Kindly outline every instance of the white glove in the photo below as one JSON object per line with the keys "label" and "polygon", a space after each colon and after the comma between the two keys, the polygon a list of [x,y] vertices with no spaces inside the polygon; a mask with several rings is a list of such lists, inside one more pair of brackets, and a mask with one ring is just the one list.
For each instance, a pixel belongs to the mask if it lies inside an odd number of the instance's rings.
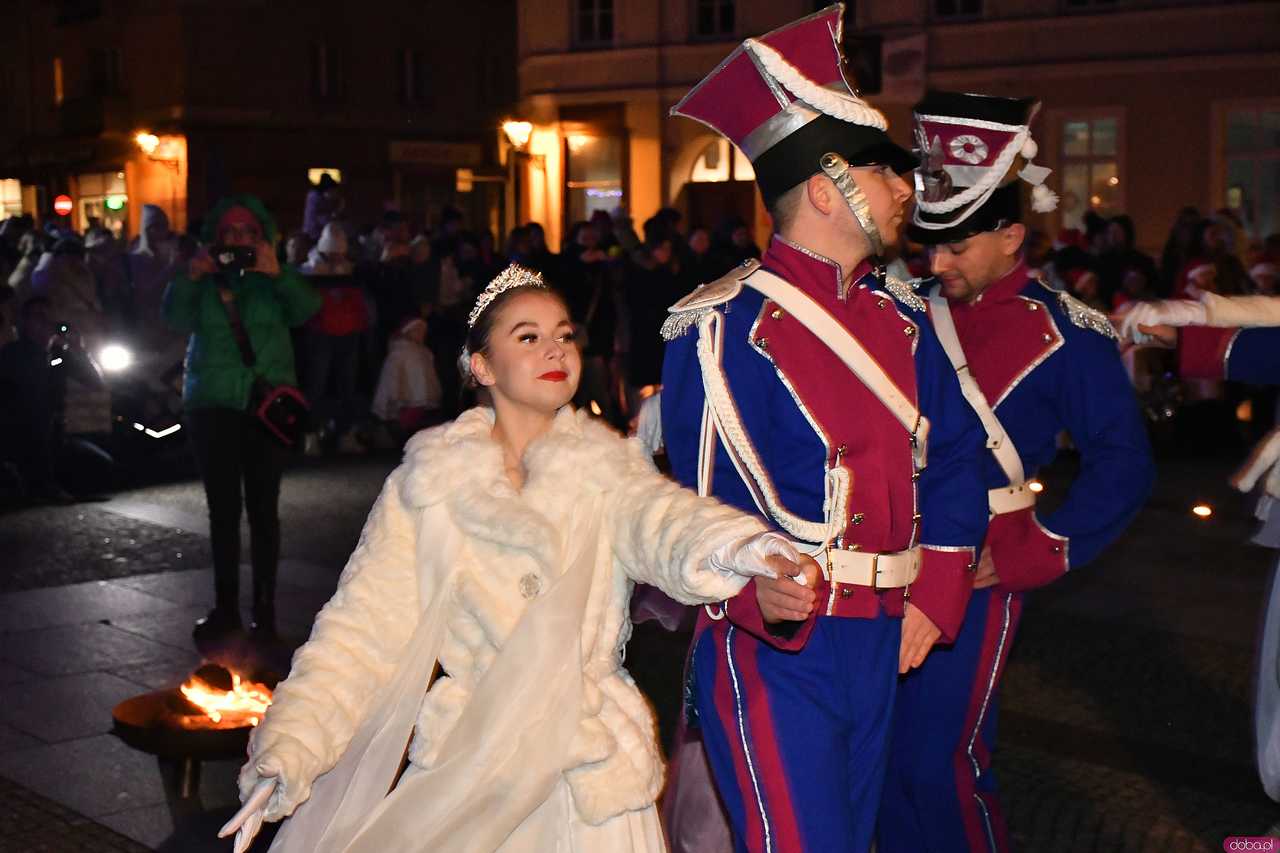
{"label": "white glove", "polygon": [[218,834],[218,838],[225,838],[233,832],[237,833],[232,853],[245,853],[262,827],[266,806],[277,785],[275,778],[263,778],[255,787],[241,808],[221,829]]}
{"label": "white glove", "polygon": [[[801,555],[790,540],[775,532],[763,532],[754,535],[724,543],[708,559],[711,568],[726,574],[735,574],[748,577],[762,576],[777,579],[777,574],[768,564],[767,557],[778,556],[798,564]],[[803,574],[798,577],[803,584]]]}
{"label": "white glove", "polygon": [[1152,338],[1138,330],[1139,325],[1153,326],[1160,325],[1176,326],[1203,325],[1206,321],[1206,311],[1204,305],[1197,301],[1179,299],[1137,303],[1122,316],[1120,327],[1120,338],[1138,344],[1150,343]]}
{"label": "white glove", "polygon": [[636,434],[650,455],[655,455],[663,449],[663,441],[661,417],[661,393],[651,396],[642,403],[637,419]]}

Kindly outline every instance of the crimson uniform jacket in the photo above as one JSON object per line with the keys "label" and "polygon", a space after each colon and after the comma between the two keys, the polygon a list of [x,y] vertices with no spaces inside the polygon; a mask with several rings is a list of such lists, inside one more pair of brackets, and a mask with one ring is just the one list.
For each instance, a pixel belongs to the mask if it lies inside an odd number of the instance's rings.
{"label": "crimson uniform jacket", "polygon": [[[904,285],[884,284],[864,262],[845,293],[839,265],[775,234],[761,265],[806,293],[846,326],[929,421],[926,467],[915,473],[909,436],[902,425],[821,340],[749,285],[718,309],[724,314],[722,365],[729,389],[750,439],[786,508],[805,519],[824,519],[824,477],[829,466],[844,465],[852,479],[844,533],[837,545],[869,552],[897,552],[920,543],[923,553],[921,575],[910,588],[910,598],[951,641],[957,634],[972,587],[971,569],[986,526],[986,497],[979,470],[985,438],[977,418],[962,397],[955,375],[925,316],[923,301]],[[696,351],[698,332],[692,328],[668,344],[663,371],[663,434],[674,475],[685,485],[696,486],[705,391]],[[822,581],[816,612],[858,617],[903,613],[903,591],[842,587],[838,596]],[[729,621],[778,648],[797,648],[805,642],[814,619],[780,635],[764,627],[752,583],[724,607]],[[761,512],[718,438],[710,492],[730,505]]]}
{"label": "crimson uniform jacket", "polygon": [[1178,359],[1180,375],[1185,378],[1224,379],[1258,384],[1275,385],[1280,379],[1280,327],[1222,328],[1192,326],[1179,329]]}
{"label": "crimson uniform jacket", "polygon": [[[994,517],[986,541],[1004,591],[1019,592],[1040,586],[1093,559],[1124,530],[1148,497],[1154,480],[1154,466],[1144,424],[1107,319],[1065,294],[1050,288],[1020,264],[971,302],[948,302],[969,370],[1016,448],[1027,476],[1055,459],[1058,435],[1065,431],[1080,454],[1080,469],[1065,498],[1051,514],[1037,511],[1034,507]],[[1010,484],[992,452],[983,453],[984,484],[991,490]],[[936,282],[929,280],[920,289],[931,290]]]}

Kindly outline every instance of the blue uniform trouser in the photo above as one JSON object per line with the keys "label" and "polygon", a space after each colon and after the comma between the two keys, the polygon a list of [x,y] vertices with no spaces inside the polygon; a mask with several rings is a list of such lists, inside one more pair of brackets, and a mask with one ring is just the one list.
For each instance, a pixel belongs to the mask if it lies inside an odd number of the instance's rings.
{"label": "blue uniform trouser", "polygon": [[1008,850],[1007,834],[990,762],[996,734],[998,688],[1016,629],[1022,602],[1019,594],[997,593],[990,588],[974,592],[955,645],[935,647],[921,667],[901,680],[895,709],[892,746],[877,831],[877,853],[1001,853]]}
{"label": "blue uniform trouser", "polygon": [[694,696],[704,746],[733,831],[736,851],[783,853],[844,853],[869,850],[885,772],[892,717],[901,629],[901,620],[881,615],[873,619],[820,617],[802,651],[780,651],[723,620],[703,630],[693,653]]}

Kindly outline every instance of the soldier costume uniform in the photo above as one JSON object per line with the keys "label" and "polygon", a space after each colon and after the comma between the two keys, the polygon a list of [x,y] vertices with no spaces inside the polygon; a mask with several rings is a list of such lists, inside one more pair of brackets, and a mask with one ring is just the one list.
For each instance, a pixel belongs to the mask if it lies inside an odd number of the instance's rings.
{"label": "soldier costume uniform", "polygon": [[[765,254],[678,302],[667,324],[662,415],[667,450],[677,479],[736,506],[758,512],[823,564],[815,612],[803,623],[764,624],[753,583],[735,598],[699,614],[688,692],[739,851],[866,850],[871,843],[887,757],[905,599],[921,609],[949,641],[957,636],[986,519],[979,466],[983,435],[916,295],[866,260],[848,278],[837,263],[775,233]],[[899,174],[914,168],[915,160],[888,138],[883,117],[858,97],[844,79],[840,46],[842,8],[837,5],[741,45],[674,108],[673,113],[698,119],[731,140],[751,159],[766,204],[821,171],[828,175],[848,202],[876,255],[883,248],[865,196],[847,170],[851,166],[886,165]]]}
{"label": "soldier costume uniform", "polygon": [[[1048,285],[1020,261],[968,302],[946,299],[939,284],[926,280],[930,319],[988,436],[982,461],[991,519],[984,546],[990,553],[1000,583],[974,592],[954,646],[934,650],[919,670],[904,677],[895,710],[894,741],[878,826],[878,853],[952,853],[1009,849],[990,765],[995,736],[998,687],[1020,617],[1024,594],[1093,559],[1122,532],[1149,495],[1154,471],[1144,425],[1106,317]],[[1039,104],[1031,100],[932,92],[915,109],[916,139],[929,161],[916,178],[917,205],[908,234],[926,245],[950,244],[1021,221],[1020,179],[1033,185],[1033,208],[1051,210],[1057,199],[1042,183],[1049,171],[1030,163],[1036,151],[1028,128]],[[1026,476],[1056,457],[1058,435],[1066,430],[1080,454],[1080,471],[1061,505],[1052,513],[1038,512]]]}

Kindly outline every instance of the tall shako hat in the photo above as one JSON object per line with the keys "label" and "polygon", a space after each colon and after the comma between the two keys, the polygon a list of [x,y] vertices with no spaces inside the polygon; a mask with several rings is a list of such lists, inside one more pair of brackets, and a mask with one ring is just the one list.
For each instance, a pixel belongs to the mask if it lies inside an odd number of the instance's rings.
{"label": "tall shako hat", "polygon": [[734,143],[752,163],[766,205],[771,206],[778,197],[820,171],[829,175],[845,195],[877,254],[883,249],[864,196],[846,172],[848,166],[887,165],[900,175],[916,167],[916,159],[888,137],[886,118],[858,95],[848,78],[841,48],[843,4],[839,3],[756,38],[748,38],[671,109],[671,113],[701,121]]}
{"label": "tall shako hat", "polygon": [[1032,163],[1038,149],[1029,128],[1040,107],[1039,101],[1029,98],[1010,98],[931,90],[914,109],[914,136],[922,164],[915,174],[916,204],[908,234],[911,239],[926,244],[954,242],[1022,220],[1021,187],[1023,180],[1032,186],[1032,209],[1039,213],[1055,210],[1059,198],[1043,183],[1051,170]]}

